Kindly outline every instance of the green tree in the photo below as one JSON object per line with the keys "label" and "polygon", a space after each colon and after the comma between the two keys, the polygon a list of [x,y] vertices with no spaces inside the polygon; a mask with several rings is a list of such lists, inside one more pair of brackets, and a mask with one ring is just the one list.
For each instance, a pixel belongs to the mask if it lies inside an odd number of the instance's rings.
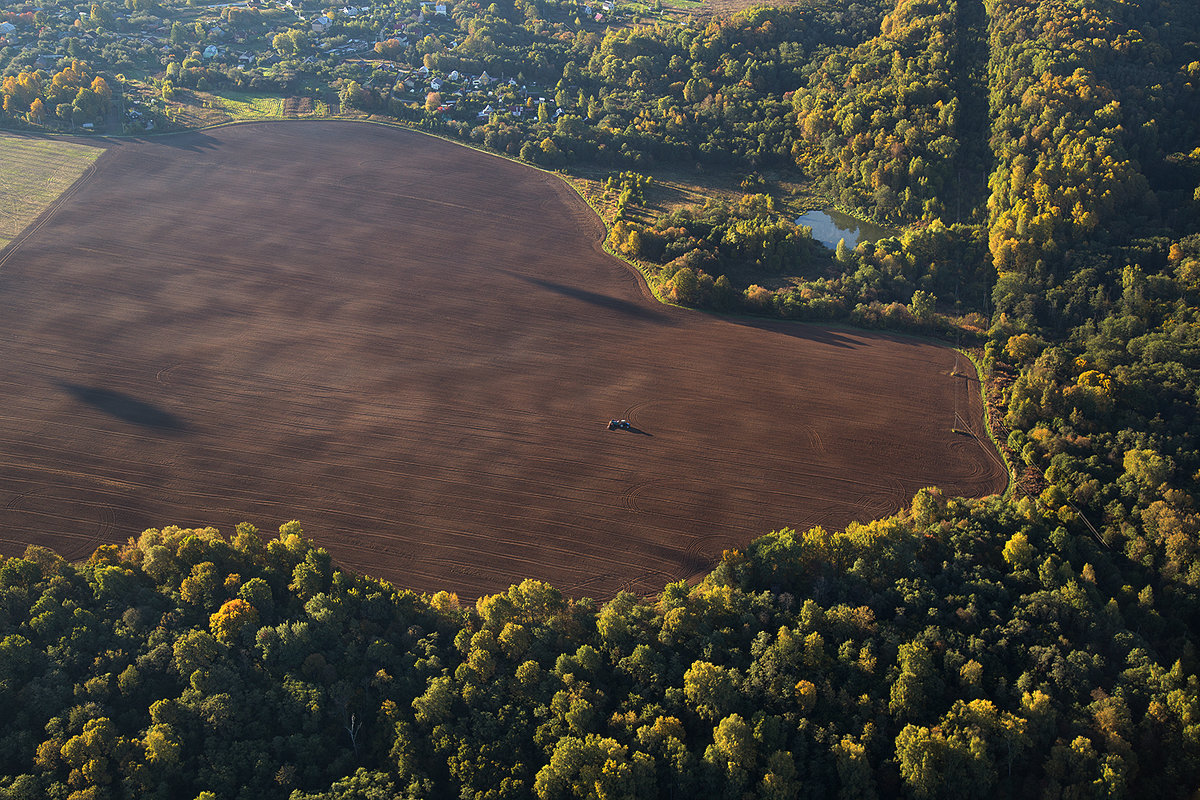
{"label": "green tree", "polygon": [[736,705],[740,680],[738,671],[704,661],[697,661],[691,665],[684,675],[684,695],[690,705],[701,718],[709,720],[722,719],[732,711]]}
{"label": "green tree", "polygon": [[927,324],[933,320],[936,303],[936,297],[922,290],[916,290],[912,296],[910,307],[914,317],[920,321]]}
{"label": "green tree", "polygon": [[568,736],[561,739],[555,744],[549,763],[538,771],[534,783],[534,790],[540,800],[554,800],[558,798],[585,798],[592,800],[607,798],[637,800],[654,794],[654,761],[640,750],[630,754],[628,749],[613,739],[589,733],[584,739]]}

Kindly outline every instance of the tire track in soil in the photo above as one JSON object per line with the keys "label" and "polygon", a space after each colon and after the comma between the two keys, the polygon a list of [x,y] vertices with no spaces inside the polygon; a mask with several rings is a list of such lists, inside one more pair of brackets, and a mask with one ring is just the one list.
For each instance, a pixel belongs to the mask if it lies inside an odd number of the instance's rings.
{"label": "tire track in soil", "polygon": [[[75,501],[52,485],[42,485],[16,495],[5,504],[6,518],[37,519],[37,527],[27,527],[30,532],[44,530],[47,524],[70,524],[79,517],[71,509],[74,504],[93,509],[95,527],[88,531],[55,534],[55,540],[69,545],[57,544],[56,548],[60,554],[69,560],[78,560],[86,558],[100,545],[110,542],[116,534],[117,513],[115,507],[93,495],[88,501]],[[4,541],[13,541],[8,535],[24,526],[17,525],[6,526]],[[67,511],[60,509],[65,503]]]}

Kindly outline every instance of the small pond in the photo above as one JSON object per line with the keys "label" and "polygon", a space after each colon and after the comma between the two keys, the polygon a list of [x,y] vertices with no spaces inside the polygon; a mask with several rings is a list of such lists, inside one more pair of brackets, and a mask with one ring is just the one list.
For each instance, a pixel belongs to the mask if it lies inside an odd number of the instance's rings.
{"label": "small pond", "polygon": [[836,247],[839,240],[845,238],[847,245],[853,248],[861,241],[873,242],[894,235],[895,232],[880,226],[859,220],[833,209],[809,211],[796,219],[795,224],[811,227],[813,234],[813,238],[832,249]]}

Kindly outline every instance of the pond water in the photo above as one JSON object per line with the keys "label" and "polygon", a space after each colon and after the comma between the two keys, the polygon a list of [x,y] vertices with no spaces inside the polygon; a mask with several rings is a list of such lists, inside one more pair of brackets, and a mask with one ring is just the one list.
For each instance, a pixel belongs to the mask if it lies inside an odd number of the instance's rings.
{"label": "pond water", "polygon": [[836,247],[839,240],[845,238],[847,245],[853,248],[861,241],[873,242],[895,234],[894,232],[881,226],[859,220],[833,209],[809,211],[796,219],[795,224],[811,227],[813,232],[813,238],[832,249]]}

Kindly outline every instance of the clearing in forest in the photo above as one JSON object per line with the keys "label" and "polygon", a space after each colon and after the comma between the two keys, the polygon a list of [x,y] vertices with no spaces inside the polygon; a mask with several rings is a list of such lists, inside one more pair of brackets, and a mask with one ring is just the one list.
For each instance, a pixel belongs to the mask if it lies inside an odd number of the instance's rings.
{"label": "clearing in forest", "polygon": [[[113,140],[88,181],[12,251],[0,281],[0,490],[0,551],[14,555],[32,541],[76,558],[151,526],[255,523],[268,532],[293,517],[342,564],[415,589],[479,595],[530,577],[550,581],[572,596],[608,597],[624,587],[643,594],[708,571],[722,553],[773,529],[874,519],[903,507],[920,487],[937,484],[950,494],[982,495],[1003,489],[1007,477],[983,431],[980,394],[968,359],[935,343],[852,330],[710,316],[654,303],[637,273],[602,251],[603,226],[585,203],[556,176],[413,132],[345,122],[255,123],[140,141]],[[606,430],[613,418],[629,420],[631,430]]]}

